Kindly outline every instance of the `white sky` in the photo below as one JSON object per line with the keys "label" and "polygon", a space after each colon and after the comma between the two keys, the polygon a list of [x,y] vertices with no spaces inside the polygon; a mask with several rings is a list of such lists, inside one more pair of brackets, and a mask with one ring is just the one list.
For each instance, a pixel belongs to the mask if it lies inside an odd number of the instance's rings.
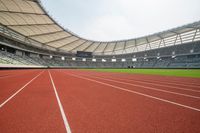
{"label": "white sky", "polygon": [[64,27],[75,33],[81,37],[92,40],[99,41],[109,41],[116,40],[129,39],[139,37],[166,30],[180,26],[200,20],[200,0],[41,0],[42,3],[51,16],[59,23]]}

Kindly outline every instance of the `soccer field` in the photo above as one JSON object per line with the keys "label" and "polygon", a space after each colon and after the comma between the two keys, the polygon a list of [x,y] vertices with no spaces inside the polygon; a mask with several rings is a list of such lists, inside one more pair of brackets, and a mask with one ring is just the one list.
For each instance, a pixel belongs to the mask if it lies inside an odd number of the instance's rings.
{"label": "soccer field", "polygon": [[200,78],[200,70],[198,69],[94,69],[92,70],[103,72],[119,72],[123,73],[138,74],[148,74],[157,75],[170,76],[187,77]]}

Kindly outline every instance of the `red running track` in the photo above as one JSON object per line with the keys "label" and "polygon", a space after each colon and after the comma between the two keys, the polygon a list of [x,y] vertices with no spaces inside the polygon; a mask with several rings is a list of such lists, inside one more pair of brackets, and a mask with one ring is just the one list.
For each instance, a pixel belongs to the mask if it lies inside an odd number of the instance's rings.
{"label": "red running track", "polygon": [[13,71],[0,71],[0,133],[45,133],[71,133],[122,133],[200,133],[200,79],[194,78],[184,78],[161,76],[130,74],[96,72],[92,71],[70,70],[17,70]]}

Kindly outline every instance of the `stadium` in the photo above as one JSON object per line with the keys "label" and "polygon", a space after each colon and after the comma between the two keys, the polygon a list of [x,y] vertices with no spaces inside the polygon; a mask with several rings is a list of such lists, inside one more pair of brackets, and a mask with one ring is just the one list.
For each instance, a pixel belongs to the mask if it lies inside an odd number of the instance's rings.
{"label": "stadium", "polygon": [[39,0],[0,0],[0,110],[0,132],[4,133],[27,132],[51,132],[66,133],[77,132],[82,133],[86,132],[131,133],[173,133],[177,132],[194,133],[200,133],[200,70],[200,21],[194,22],[189,24],[141,37],[124,40],[110,41],[95,41],[86,39],[64,28],[53,19],[45,9]]}

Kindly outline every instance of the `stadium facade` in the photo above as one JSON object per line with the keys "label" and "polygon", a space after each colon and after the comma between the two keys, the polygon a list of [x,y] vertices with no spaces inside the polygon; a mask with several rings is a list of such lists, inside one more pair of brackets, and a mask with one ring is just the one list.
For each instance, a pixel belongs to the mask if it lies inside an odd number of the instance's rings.
{"label": "stadium facade", "polygon": [[126,40],[103,42],[90,40],[80,37],[59,25],[45,10],[40,1],[36,0],[0,0],[0,7],[0,64],[10,64],[32,66],[52,66],[61,67],[106,68],[200,68],[200,21],[196,22],[176,28],[143,37]]}

